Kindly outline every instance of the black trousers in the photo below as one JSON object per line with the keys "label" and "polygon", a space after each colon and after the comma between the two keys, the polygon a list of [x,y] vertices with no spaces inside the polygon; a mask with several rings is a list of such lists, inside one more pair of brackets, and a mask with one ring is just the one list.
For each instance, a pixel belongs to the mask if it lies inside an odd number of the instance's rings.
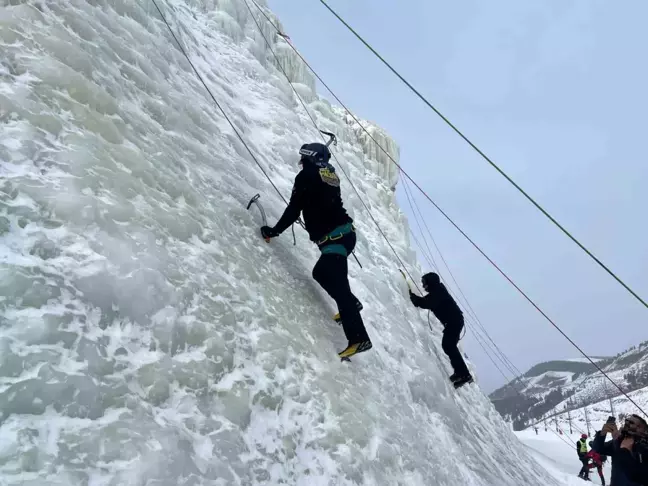
{"label": "black trousers", "polygon": [[589,465],[588,467],[589,462],[589,458],[581,457],[583,458],[579,458],[583,465],[580,472],[579,473],[579,477],[586,479],[589,477]]}
{"label": "black trousers", "polygon": [[336,240],[320,245],[321,255],[313,270],[313,277],[337,304],[344,331],[349,344],[353,344],[369,340],[358,306],[358,300],[351,290],[348,279],[348,256],[354,248],[356,243],[356,233],[351,232]]}
{"label": "black trousers", "polygon": [[458,347],[458,345],[464,325],[463,318],[459,321],[449,323],[445,325],[442,341],[442,348],[448,357],[455,373],[460,376],[466,376],[470,374],[469,370],[464,360]]}

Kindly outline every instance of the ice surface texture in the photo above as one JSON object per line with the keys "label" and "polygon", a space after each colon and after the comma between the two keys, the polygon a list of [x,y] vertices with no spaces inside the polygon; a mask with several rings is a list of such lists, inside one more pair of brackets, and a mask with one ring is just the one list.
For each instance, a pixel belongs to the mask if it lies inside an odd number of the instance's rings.
{"label": "ice surface texture", "polygon": [[[439,348],[440,327],[432,332],[409,303],[395,259],[343,177],[345,204],[356,220],[359,238],[357,253],[365,268],[351,264],[352,286],[365,305],[364,315],[375,349],[346,365],[335,354],[345,346],[343,332],[330,318],[335,309],[309,275],[319,253],[300,228],[296,247],[288,234],[267,244],[258,236],[259,214],[245,209],[248,199],[258,191],[273,223],[284,206],[201,86],[149,0],[4,0],[0,12],[0,483],[28,485],[408,485],[544,485],[552,483],[518,444],[475,384],[456,393],[447,384],[448,365]],[[298,147],[319,137],[267,49],[242,0],[202,1],[160,1],[193,62],[283,194],[288,196],[297,171]],[[314,80],[268,23],[261,19],[286,68],[323,128],[339,135],[338,154],[400,256],[414,269],[416,256],[409,246],[407,223],[394,201],[395,172],[355,125],[314,92]],[[381,130],[371,128],[396,156],[398,148]]]}

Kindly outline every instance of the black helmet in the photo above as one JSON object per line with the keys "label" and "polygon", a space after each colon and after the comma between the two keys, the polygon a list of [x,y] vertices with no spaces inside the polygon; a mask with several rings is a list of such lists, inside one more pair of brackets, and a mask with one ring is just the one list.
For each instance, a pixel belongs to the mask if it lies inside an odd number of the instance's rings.
{"label": "black helmet", "polygon": [[312,143],[308,144],[304,144],[299,151],[301,158],[301,162],[309,162],[321,167],[326,166],[331,157],[331,153],[326,145],[319,143]]}
{"label": "black helmet", "polygon": [[431,272],[422,276],[421,282],[422,281],[423,288],[427,291],[431,288],[440,284],[440,279],[439,275],[433,272]]}

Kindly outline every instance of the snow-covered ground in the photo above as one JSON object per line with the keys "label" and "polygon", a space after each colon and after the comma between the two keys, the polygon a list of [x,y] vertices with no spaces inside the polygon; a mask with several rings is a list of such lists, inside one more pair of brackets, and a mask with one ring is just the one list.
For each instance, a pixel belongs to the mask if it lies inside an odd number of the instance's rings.
{"label": "snow-covered ground", "polygon": [[[575,445],[581,434],[558,434],[540,429],[537,435],[531,430],[520,431],[515,434],[520,441],[534,457],[539,468],[549,471],[560,484],[568,486],[582,486],[589,484],[577,477],[580,470],[581,464],[578,459]],[[601,484],[598,474],[594,468],[590,473],[591,484]],[[608,484],[610,477],[610,464],[608,460],[604,466],[604,475]]]}
{"label": "snow-covered ground", "polygon": [[[335,354],[346,345],[341,329],[330,319],[335,309],[310,277],[318,252],[298,227],[296,247],[288,233],[267,245],[259,236],[260,215],[245,208],[250,197],[259,191],[272,223],[285,207],[198,80],[148,0],[25,0],[0,6],[0,483],[27,485],[411,485],[528,486],[558,484],[519,444],[476,383],[456,392],[448,384],[449,365],[440,348],[441,327],[432,330],[409,303],[397,261],[343,175],[344,201],[358,228],[357,254],[364,268],[351,264],[351,285],[364,304],[364,317],[375,348],[345,365]],[[243,1],[159,1],[198,69],[281,193],[288,196],[297,171],[298,147],[319,138],[257,30]],[[402,260],[418,279],[420,272],[408,240],[408,226],[394,199],[395,173],[340,112],[316,96],[313,79],[267,23],[261,22],[322,130],[334,131],[339,138],[337,169],[345,168]]]}
{"label": "snow-covered ground", "polygon": [[[600,429],[610,415],[614,415],[619,421],[619,415],[641,414],[637,407],[624,396],[618,396],[612,399],[613,405],[611,406],[609,400],[603,400],[587,406],[587,417],[586,417],[585,408],[576,409],[571,411],[572,427],[580,431],[587,432],[587,422],[586,418],[589,418],[591,433]],[[648,410],[648,387],[627,394],[642,410]],[[555,417],[549,418],[548,423],[555,428],[555,421],[557,421],[560,428],[565,431],[569,431],[569,418],[567,413],[563,413]],[[560,410],[569,406],[569,402],[565,401],[555,409]],[[614,414],[612,411],[612,406],[614,409]],[[607,385],[611,389],[611,385]]]}

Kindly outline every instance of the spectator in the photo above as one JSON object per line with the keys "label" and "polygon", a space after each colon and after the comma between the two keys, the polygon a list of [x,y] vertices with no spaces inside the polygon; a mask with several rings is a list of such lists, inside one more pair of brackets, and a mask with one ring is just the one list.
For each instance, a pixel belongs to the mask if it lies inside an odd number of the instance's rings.
{"label": "spectator", "polygon": [[579,459],[582,463],[582,467],[578,475],[578,477],[589,481],[589,458],[587,457],[588,451],[587,438],[587,434],[582,434],[580,440],[576,442],[576,449]]}
{"label": "spectator", "polygon": [[[648,425],[645,420],[637,415],[631,415],[626,418],[625,425],[618,431],[615,421],[608,421],[596,435],[593,442],[593,448],[598,454],[612,457],[612,466],[610,486],[648,486]],[[605,438],[609,432],[612,436],[612,440],[605,442]]]}

